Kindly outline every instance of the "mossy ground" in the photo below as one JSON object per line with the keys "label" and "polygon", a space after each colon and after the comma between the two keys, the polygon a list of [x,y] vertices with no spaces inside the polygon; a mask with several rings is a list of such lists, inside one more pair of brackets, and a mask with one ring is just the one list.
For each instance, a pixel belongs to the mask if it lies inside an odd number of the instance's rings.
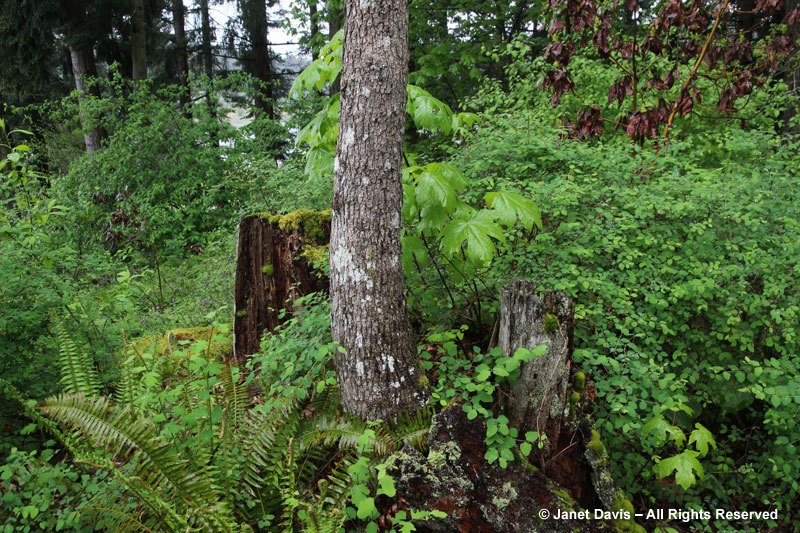
{"label": "mossy ground", "polygon": [[154,353],[160,356],[171,356],[181,353],[191,354],[196,352],[191,348],[199,342],[203,342],[202,352],[207,353],[210,358],[221,359],[230,356],[232,352],[232,339],[227,335],[223,335],[216,327],[206,326],[208,327],[178,328],[167,331],[164,335],[142,337],[132,342],[131,347],[139,353]]}

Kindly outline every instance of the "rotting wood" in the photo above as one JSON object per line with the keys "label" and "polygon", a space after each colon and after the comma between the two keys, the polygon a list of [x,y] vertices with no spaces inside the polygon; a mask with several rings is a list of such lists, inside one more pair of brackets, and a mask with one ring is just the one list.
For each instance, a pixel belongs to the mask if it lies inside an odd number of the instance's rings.
{"label": "rotting wood", "polygon": [[330,236],[330,212],[319,212],[301,210],[285,215],[259,214],[243,218],[239,225],[234,303],[234,359],[241,359],[258,351],[261,337],[266,330],[273,331],[278,324],[291,317],[293,311],[292,304],[297,298],[311,293],[328,290],[328,279],[313,267],[315,250],[324,255]]}

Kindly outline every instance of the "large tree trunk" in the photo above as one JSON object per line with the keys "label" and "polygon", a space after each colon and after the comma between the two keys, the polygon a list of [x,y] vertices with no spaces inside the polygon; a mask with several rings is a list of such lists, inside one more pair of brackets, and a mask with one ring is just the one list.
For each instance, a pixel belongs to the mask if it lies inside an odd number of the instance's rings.
{"label": "large tree trunk", "polygon": [[146,25],[144,0],[133,0],[132,5],[131,24],[132,28],[131,41],[132,75],[134,81],[140,81],[147,78],[146,30]]}
{"label": "large tree trunk", "polygon": [[523,435],[528,431],[535,431],[547,437],[542,455],[544,461],[558,449],[559,438],[566,421],[565,415],[569,413],[567,390],[570,378],[570,360],[573,349],[573,321],[574,307],[571,299],[560,291],[536,295],[536,282],[516,280],[505,286],[501,292],[501,318],[499,330],[499,345],[506,356],[513,355],[518,348],[532,349],[544,344],[548,345],[547,353],[522,365],[518,379],[512,388],[509,403],[509,417],[512,423]]}
{"label": "large tree trunk", "polygon": [[100,149],[102,142],[107,136],[106,131],[99,125],[89,123],[89,119],[85,108],[86,96],[100,98],[100,91],[97,83],[91,84],[87,83],[88,79],[97,77],[96,65],[93,50],[89,48],[85,49],[78,49],[72,48],[70,54],[72,68],[81,108],[80,113],[84,134],[85,145],[87,153],[91,153]]}
{"label": "large tree trunk", "polygon": [[423,401],[415,343],[412,337],[404,292],[404,275],[401,263],[402,154],[408,68],[408,12],[406,0],[388,0],[381,2],[346,0],[340,125],[334,171],[333,216],[330,255],[332,336],[347,352],[337,354],[336,367],[342,403],[346,411],[370,419],[393,419],[398,413],[416,409]]}
{"label": "large tree trunk", "polygon": [[[234,357],[240,359],[258,351],[261,337],[265,330],[271,331],[284,320],[290,318],[293,310],[290,305],[299,297],[314,292],[327,291],[329,281],[312,267],[316,256],[326,253],[325,246],[330,238],[330,213],[303,210],[281,216],[267,216],[259,215],[242,218],[239,225],[234,302]],[[290,311],[281,319],[281,312],[284,308]]]}
{"label": "large tree trunk", "polygon": [[180,95],[180,106],[184,111],[189,101],[190,95],[188,79],[189,70],[187,44],[185,30],[185,8],[182,0],[173,0],[172,4],[174,33],[175,31],[176,59],[179,83],[182,88]]}
{"label": "large tree trunk", "polygon": [[256,87],[255,100],[255,107],[260,110],[269,118],[274,118],[272,67],[269,55],[267,5],[267,0],[247,0],[245,7],[244,20],[250,43],[250,53],[252,61],[252,73],[260,85]]}

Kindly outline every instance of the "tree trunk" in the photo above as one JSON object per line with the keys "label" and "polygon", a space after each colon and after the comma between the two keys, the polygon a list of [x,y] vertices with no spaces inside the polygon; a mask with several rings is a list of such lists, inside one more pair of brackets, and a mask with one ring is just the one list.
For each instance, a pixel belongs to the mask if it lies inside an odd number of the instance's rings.
{"label": "tree trunk", "polygon": [[272,75],[272,67],[269,55],[267,5],[266,0],[247,0],[245,6],[244,20],[250,43],[250,53],[252,61],[252,73],[258,82],[255,94],[255,107],[260,110],[269,118],[274,118]]}
{"label": "tree trunk", "polygon": [[[265,330],[274,330],[277,325],[291,316],[291,303],[301,296],[314,292],[327,291],[329,281],[313,268],[314,256],[324,255],[330,235],[330,213],[302,210],[282,216],[252,216],[241,219],[239,226],[235,285],[234,358],[240,359],[258,351],[261,336]],[[279,312],[284,309],[289,309],[283,320]]]}
{"label": "tree trunk", "polygon": [[[784,133],[796,133],[800,132],[800,125],[792,126],[792,119],[796,116],[798,108],[800,105],[800,48],[795,47],[791,54],[784,62],[784,77],[787,84],[787,90],[792,101],[782,114],[783,125],[782,128]],[[796,42],[800,41],[800,21],[795,21],[788,29],[788,33],[794,38]],[[785,5],[785,13],[787,14],[798,8],[798,0],[786,0]]]}
{"label": "tree trunk", "polygon": [[332,336],[347,352],[337,354],[336,367],[342,403],[346,411],[370,419],[394,419],[398,414],[418,408],[423,401],[416,348],[411,332],[404,291],[404,275],[401,263],[402,155],[408,69],[408,10],[406,0],[375,2],[346,0],[340,126],[334,170],[333,212],[330,254]]}
{"label": "tree trunk", "polygon": [[144,4],[144,0],[133,0],[132,4],[131,23],[132,28],[131,39],[132,75],[134,81],[140,81],[147,78],[146,30],[146,25]]}
{"label": "tree trunk", "polygon": [[188,79],[189,70],[188,59],[187,44],[185,30],[185,8],[182,0],[173,0],[172,4],[176,51],[176,59],[179,83],[182,89],[180,95],[180,107],[184,111],[189,101],[190,95]]}
{"label": "tree trunk", "polygon": [[539,296],[535,294],[536,284],[530,281],[514,280],[501,290],[501,315],[499,331],[499,345],[506,356],[513,355],[518,348],[532,349],[546,343],[549,349],[545,354],[522,365],[519,378],[512,388],[509,403],[509,419],[522,435],[529,430],[547,436],[542,456],[545,460],[558,449],[559,438],[566,421],[564,415],[569,413],[567,392],[570,376],[570,360],[573,349],[573,320],[574,308],[572,300],[560,291]]}
{"label": "tree trunk", "polygon": [[100,125],[89,125],[89,118],[85,108],[87,96],[100,98],[100,91],[97,84],[87,84],[88,78],[97,78],[97,73],[93,49],[78,49],[72,48],[70,54],[72,68],[80,104],[80,113],[84,134],[85,145],[87,153],[91,153],[100,149],[102,142],[108,135]]}
{"label": "tree trunk", "polygon": [[319,34],[319,25],[317,5],[317,0],[308,0],[309,10],[310,32],[310,50],[312,58],[312,61],[317,59],[319,54],[319,48],[315,41],[316,36]]}
{"label": "tree trunk", "polygon": [[[342,24],[344,17],[344,8],[339,0],[329,0],[327,5],[328,13],[329,32],[328,39],[330,40],[338,31],[342,29]],[[341,77],[340,76],[330,84],[330,92],[331,96],[340,93]]]}
{"label": "tree trunk", "polygon": [[199,6],[201,17],[201,49],[203,68],[204,74],[210,78],[213,78],[212,34],[210,21],[209,8],[209,0],[199,0]]}

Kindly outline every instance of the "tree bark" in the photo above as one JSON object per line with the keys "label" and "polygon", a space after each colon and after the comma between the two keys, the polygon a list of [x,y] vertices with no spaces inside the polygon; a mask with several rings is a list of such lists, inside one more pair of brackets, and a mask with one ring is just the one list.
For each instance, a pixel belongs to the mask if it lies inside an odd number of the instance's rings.
{"label": "tree bark", "polygon": [[544,293],[540,296],[536,294],[536,283],[531,281],[514,280],[501,290],[501,315],[499,331],[499,345],[506,356],[513,355],[518,348],[532,349],[546,343],[549,349],[545,354],[526,363],[520,368],[520,376],[512,388],[509,401],[509,419],[522,435],[529,430],[547,436],[542,457],[546,460],[550,454],[557,450],[561,432],[565,425],[565,415],[569,413],[567,394],[570,376],[570,360],[573,349],[573,320],[574,308],[572,300],[561,291]]}
{"label": "tree bark", "polygon": [[188,79],[189,70],[187,44],[185,30],[185,8],[182,0],[173,0],[172,5],[174,33],[175,31],[176,59],[179,83],[182,89],[179,97],[180,107],[184,111],[189,101],[190,95]]}
{"label": "tree bark", "polygon": [[244,6],[246,11],[243,16],[250,43],[250,53],[252,61],[252,74],[259,82],[255,92],[255,107],[260,110],[269,118],[274,118],[272,66],[269,54],[267,9],[267,0],[247,0]]}
{"label": "tree bark", "polygon": [[[309,250],[324,252],[322,248],[327,244],[330,236],[330,214],[325,212],[298,211],[289,215],[270,217],[257,215],[243,218],[239,225],[234,302],[234,358],[240,359],[258,351],[261,337],[265,330],[270,331],[292,315],[291,303],[301,296],[314,292],[327,291],[329,281],[313,268]],[[282,319],[281,312],[285,309],[289,310]]]}
{"label": "tree bark", "polygon": [[85,108],[87,96],[100,98],[100,90],[96,83],[92,84],[87,83],[88,79],[97,77],[97,72],[93,49],[81,49],[71,48],[70,53],[71,63],[80,105],[80,114],[84,132],[84,140],[87,153],[91,153],[100,149],[103,140],[107,138],[107,132],[99,125],[90,125],[88,115]]}
{"label": "tree bark", "polygon": [[309,10],[310,32],[310,50],[312,58],[312,61],[317,59],[319,54],[319,46],[315,43],[315,39],[319,32],[319,25],[317,4],[317,0],[308,0]]}
{"label": "tree bark", "polygon": [[347,351],[336,355],[336,367],[342,403],[346,411],[370,419],[394,419],[398,414],[418,408],[424,400],[415,345],[411,332],[404,291],[404,275],[401,263],[402,152],[408,70],[408,12],[406,0],[389,0],[381,2],[345,1],[346,14],[341,93],[340,131],[334,168],[333,216],[330,253],[332,337]]}
{"label": "tree bark", "polygon": [[131,23],[132,28],[131,41],[132,76],[134,81],[140,81],[147,78],[146,28],[144,0],[133,0],[132,4]]}
{"label": "tree bark", "polygon": [[[784,133],[798,133],[800,130],[800,126],[796,126],[792,127],[791,121],[795,116],[800,105],[800,50],[796,47],[784,62],[784,75],[787,85],[787,90],[792,101],[782,114],[782,118],[783,124],[782,128]],[[788,33],[793,36],[797,43],[800,38],[800,22],[796,21],[788,27]],[[787,14],[798,8],[798,0],[786,0],[784,8]]]}

